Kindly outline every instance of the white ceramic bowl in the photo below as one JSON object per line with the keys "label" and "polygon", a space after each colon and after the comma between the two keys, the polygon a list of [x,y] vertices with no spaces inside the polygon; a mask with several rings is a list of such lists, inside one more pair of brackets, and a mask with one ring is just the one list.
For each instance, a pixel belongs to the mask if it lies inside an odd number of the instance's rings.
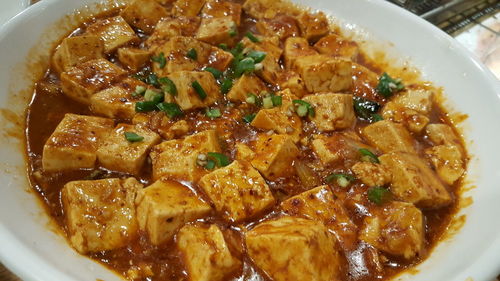
{"label": "white ceramic bowl", "polygon": [[[470,116],[460,126],[464,132],[472,158],[470,162],[467,179],[476,187],[465,194],[473,197],[473,204],[460,212],[466,215],[465,223],[459,232],[446,241],[441,243],[428,259],[417,267],[419,273],[403,275],[397,278],[417,280],[460,280],[491,281],[500,271],[500,210],[500,167],[498,163],[500,138],[500,85],[490,72],[454,40],[430,24],[407,12],[383,1],[367,0],[319,0],[315,1],[299,0],[298,2],[324,11],[340,20],[345,28],[365,31],[355,34],[360,38],[376,38],[382,41],[375,45],[382,46],[389,54],[409,60],[422,71],[423,78],[443,87],[448,98],[446,106]],[[33,79],[41,74],[46,63],[52,43],[77,24],[68,20],[61,22],[61,18],[86,5],[98,10],[94,4],[97,0],[45,0],[32,6],[0,28],[0,108],[0,124],[2,135],[0,139],[0,180],[1,184],[0,207],[0,260],[23,279],[44,281],[63,280],[120,280],[117,276],[98,264],[77,254],[72,250],[61,236],[52,230],[44,211],[29,187],[25,174],[26,167],[22,134],[24,125],[23,114],[29,99]]]}

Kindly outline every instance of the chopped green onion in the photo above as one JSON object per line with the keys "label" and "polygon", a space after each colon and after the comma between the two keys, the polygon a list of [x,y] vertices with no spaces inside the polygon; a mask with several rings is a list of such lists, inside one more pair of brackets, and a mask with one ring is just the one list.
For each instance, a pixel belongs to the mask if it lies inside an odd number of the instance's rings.
{"label": "chopped green onion", "polygon": [[177,116],[181,116],[184,114],[183,113],[180,107],[175,103],[159,103],[158,105],[157,103],[157,108],[165,113],[169,118],[173,118]]}
{"label": "chopped green onion", "polygon": [[255,69],[255,63],[254,59],[247,57],[238,62],[235,67],[235,75],[236,77],[240,77],[245,73],[250,73],[254,71]]}
{"label": "chopped green onion", "polygon": [[330,174],[325,180],[327,181],[325,182],[330,182],[334,180],[336,180],[337,184],[342,187],[347,187],[350,183],[351,182],[355,180],[355,177],[351,175],[347,174],[337,173],[333,173],[335,174]]}
{"label": "chopped green onion", "polygon": [[208,159],[214,160],[217,166],[220,167],[224,167],[230,164],[231,162],[227,156],[221,153],[213,152],[208,152],[207,155]]}
{"label": "chopped green onion", "polygon": [[160,69],[163,69],[166,65],[166,60],[165,56],[163,52],[162,52],[157,56],[155,56],[151,57],[151,60],[159,64]]}
{"label": "chopped green onion", "polygon": [[255,94],[251,93],[250,93],[248,94],[247,95],[246,102],[250,104],[256,104],[258,99],[258,98]]}
{"label": "chopped green onion", "polygon": [[255,43],[259,43],[260,41],[257,37],[250,32],[248,32],[244,35],[247,37],[253,42]]}
{"label": "chopped green onion", "polygon": [[130,142],[140,142],[144,140],[144,137],[137,134],[133,132],[125,132],[124,135],[126,140]]}
{"label": "chopped green onion", "polygon": [[222,94],[227,94],[229,92],[233,85],[233,83],[232,79],[227,78],[222,81],[220,88]]}
{"label": "chopped green onion", "polygon": [[358,117],[364,120],[368,120],[373,121],[375,117],[374,116],[379,109],[380,108],[380,104],[374,101],[367,99],[359,97],[353,97],[353,103],[355,112]]}
{"label": "chopped green onion", "polygon": [[222,44],[219,44],[219,48],[224,50],[225,51],[229,50],[228,49],[228,45],[224,43],[220,43]]}
{"label": "chopped green onion", "polygon": [[151,89],[147,89],[144,95],[145,102],[146,101],[150,101],[158,103],[162,101],[164,97],[163,94],[163,93],[158,92],[155,90]]}
{"label": "chopped green onion", "polygon": [[396,92],[400,91],[404,89],[404,84],[398,79],[394,79],[384,72],[380,78],[379,77],[379,82],[376,88],[377,92],[384,97],[387,98],[391,96]]}
{"label": "chopped green onion", "polygon": [[203,100],[207,97],[207,95],[205,91],[201,85],[198,81],[194,81],[193,83],[192,81],[192,86],[202,101]]}
{"label": "chopped green onion", "polygon": [[229,35],[230,37],[234,37],[238,35],[238,32],[236,24],[235,25],[234,21],[229,31]]}
{"label": "chopped green onion", "polygon": [[146,83],[156,87],[157,87],[161,86],[159,84],[157,75],[153,73],[150,73],[146,78]]}
{"label": "chopped green onion", "polygon": [[372,202],[378,205],[381,205],[386,202],[392,199],[392,193],[386,188],[377,186],[369,189],[367,193],[368,193],[368,199]]}
{"label": "chopped green onion", "polygon": [[146,87],[138,85],[139,86],[136,86],[135,90],[132,94],[133,97],[138,97],[144,95],[146,91]]}
{"label": "chopped green onion", "polygon": [[216,108],[212,109],[208,109],[207,107],[206,112],[206,116],[212,119],[214,119],[222,116],[220,109]]}
{"label": "chopped green onion", "polygon": [[148,112],[153,111],[157,109],[156,104],[157,106],[158,102],[150,101],[140,101],[135,104],[135,111],[138,112]]}
{"label": "chopped green onion", "polygon": [[197,51],[193,48],[192,48],[187,52],[186,56],[191,59],[193,60],[197,60],[198,54],[197,56]]}
{"label": "chopped green onion", "polygon": [[281,106],[282,104],[282,96],[275,95],[271,95],[272,102],[273,106]]}
{"label": "chopped green onion", "polygon": [[273,102],[271,97],[267,97],[263,98],[263,106],[265,109],[269,109],[273,107]]}
{"label": "chopped green onion", "polygon": [[209,72],[213,75],[215,79],[219,79],[222,75],[223,74],[222,71],[219,70],[215,68],[211,67],[206,67],[202,70]]}
{"label": "chopped green onion", "polygon": [[384,120],[382,116],[378,114],[372,114],[371,117],[372,122],[376,122]]}
{"label": "chopped green onion", "polygon": [[254,61],[255,63],[259,63],[263,61],[265,58],[267,54],[264,52],[259,51],[255,51],[251,50],[246,56],[251,58],[255,60]]}
{"label": "chopped green onion", "polygon": [[366,161],[364,162],[380,163],[380,162],[377,156],[369,150],[364,148],[361,148],[357,151],[362,155],[361,160]]}
{"label": "chopped green onion", "polygon": [[166,77],[163,77],[158,79],[159,83],[161,84],[161,88],[164,93],[167,93],[173,96],[176,96],[177,94],[177,90],[176,86],[172,80]]}
{"label": "chopped green onion", "polygon": [[310,117],[314,117],[315,115],[315,111],[313,106],[307,102],[306,102],[302,100],[293,100],[292,103],[296,106],[296,110],[297,114],[301,117],[306,117],[304,116],[309,115]]}
{"label": "chopped green onion", "polygon": [[245,123],[251,123],[255,117],[257,115],[255,114],[249,114],[242,117],[242,118]]}
{"label": "chopped green onion", "polygon": [[209,159],[206,164],[205,167],[206,169],[211,170],[215,168],[216,164],[214,160]]}

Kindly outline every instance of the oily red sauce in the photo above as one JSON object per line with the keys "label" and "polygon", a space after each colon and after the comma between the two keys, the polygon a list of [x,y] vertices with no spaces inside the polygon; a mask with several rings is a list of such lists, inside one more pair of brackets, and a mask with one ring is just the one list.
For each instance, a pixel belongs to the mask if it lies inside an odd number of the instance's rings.
{"label": "oily red sauce", "polygon": [[[124,175],[98,167],[94,170],[82,170],[49,174],[43,173],[41,161],[44,144],[66,113],[93,115],[88,107],[70,99],[61,92],[57,76],[52,69],[48,69],[45,77],[38,82],[28,109],[26,125],[27,149],[32,187],[40,195],[50,215],[64,231],[65,229],[64,213],[61,201],[61,190],[67,182],[89,178],[119,177]],[[426,226],[426,246],[421,256],[409,261],[388,256],[385,257],[383,271],[378,271],[369,246],[361,241],[355,248],[344,253],[342,280],[370,280],[387,279],[424,260],[439,240],[457,209],[457,199],[450,206],[435,210],[424,210]],[[186,280],[186,275],[180,254],[172,240],[158,247],[151,244],[145,233],[140,233],[137,239],[124,248],[90,254],[89,257],[100,262],[125,277],[130,268],[146,268],[154,273],[153,277],[137,276],[139,280]],[[207,118],[201,109],[189,112],[183,117],[193,129],[190,134],[215,127],[223,141],[223,151],[234,159],[236,142],[250,143],[255,140],[258,130],[239,121],[245,114],[256,111],[252,106],[239,105],[239,107],[225,106],[222,112],[224,117],[213,120]],[[268,280],[244,253],[241,229],[245,227],[251,227],[264,219],[280,216],[278,206],[271,210],[239,226],[231,226],[216,215],[202,219],[208,223],[215,223],[222,229],[232,253],[243,261],[243,269],[226,280]],[[366,193],[368,186],[356,182],[346,190],[337,186],[331,186],[336,196],[343,201],[355,225],[361,225],[366,212],[370,212],[374,205],[364,201],[363,210],[351,204],[357,195]],[[267,182],[276,198],[280,201],[302,192],[308,189],[296,175],[289,178]],[[376,96],[373,86],[365,84],[352,89],[355,95],[372,99],[384,104],[386,100]],[[318,183],[325,184],[324,178],[333,171],[346,171],[347,167],[342,164],[313,171]],[[243,13],[239,30],[240,35],[249,30],[255,33],[255,20]],[[297,160],[307,164],[317,164],[318,160],[309,148],[301,146],[301,157]],[[447,123],[446,115],[438,106],[434,106],[430,115],[430,123]],[[377,64],[360,54],[356,62],[379,74],[383,71]],[[68,36],[74,36],[82,33],[88,25],[98,19],[116,15],[118,11],[111,11],[88,21]],[[414,135],[419,144],[417,148],[419,154],[432,144],[422,135]],[[151,164],[147,163],[139,180],[146,185],[151,183],[150,175]],[[309,135],[319,133],[309,124],[304,124],[303,135]],[[205,198],[198,185],[191,183],[184,183],[192,188],[200,197]],[[359,130],[369,123],[358,119],[355,131]],[[113,52],[107,59],[121,65]],[[455,192],[456,199],[459,182],[448,189]],[[220,106],[227,104],[227,101],[219,101]],[[146,36],[138,31],[141,38],[145,40]],[[231,138],[225,137],[230,131]],[[139,45],[140,41],[131,44]]]}

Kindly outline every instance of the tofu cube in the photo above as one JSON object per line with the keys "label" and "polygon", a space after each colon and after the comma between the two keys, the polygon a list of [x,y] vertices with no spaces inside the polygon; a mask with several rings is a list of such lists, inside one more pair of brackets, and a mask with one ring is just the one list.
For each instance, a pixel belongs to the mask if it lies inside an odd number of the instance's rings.
{"label": "tofu cube", "polygon": [[264,36],[278,36],[280,40],[284,40],[289,37],[293,37],[300,36],[300,31],[297,22],[293,16],[287,15],[279,15],[274,18],[258,20],[255,26],[258,32]]}
{"label": "tofu cube", "polygon": [[250,93],[254,94],[258,96],[262,92],[268,90],[267,86],[256,76],[251,74],[245,74],[238,79],[233,85],[231,89],[227,95],[226,95],[229,100],[235,102],[244,102]]}
{"label": "tofu cube", "polygon": [[354,126],[356,122],[356,116],[354,112],[353,101],[353,96],[350,94],[341,94],[327,93],[325,94],[317,94],[304,97],[303,100],[314,106],[315,113],[314,117],[309,117],[319,131],[325,132],[350,128]]}
{"label": "tofu cube", "polygon": [[237,25],[234,21],[232,17],[226,16],[227,17],[213,18],[203,18],[197,33],[196,38],[201,41],[214,45],[218,45],[222,43],[226,44],[230,46],[234,44],[237,37]]}
{"label": "tofu cube", "polygon": [[435,124],[430,124],[426,126],[425,130],[428,137],[434,145],[454,145],[458,147],[462,150],[462,145],[460,140],[457,136],[452,127],[448,125],[440,123]]}
{"label": "tofu cube", "polygon": [[206,216],[211,212],[210,206],[201,200],[187,187],[175,181],[164,180],[160,179],[149,186],[138,191],[137,196],[135,200],[138,224],[140,229],[147,232],[149,239],[153,245],[159,245],[172,239],[177,230],[187,223]]}
{"label": "tofu cube", "polygon": [[284,50],[284,61],[286,69],[291,70],[295,68],[295,63],[298,58],[317,55],[318,53],[314,48],[310,46],[308,40],[302,37],[290,37],[285,41]]}
{"label": "tofu cube", "polygon": [[298,14],[297,9],[295,8],[287,2],[280,0],[246,0],[243,5],[243,9],[246,13],[252,17],[257,19],[261,19],[265,18],[268,19],[276,17],[279,14],[287,14],[294,15]]}
{"label": "tofu cube", "polygon": [[225,220],[234,223],[243,221],[256,216],[274,205],[275,200],[268,186],[262,177],[249,163],[236,160],[229,165],[216,170],[204,176],[200,179],[199,184],[205,193],[209,197],[217,212],[221,214]]}
{"label": "tofu cube", "polygon": [[152,53],[150,51],[137,48],[123,47],[124,48],[119,48],[117,52],[120,63],[127,67],[127,68],[131,70],[136,71],[143,67],[150,59]]}
{"label": "tofu cube", "polygon": [[299,98],[309,93],[306,91],[305,84],[302,78],[296,72],[290,71],[285,71],[279,76],[278,83],[281,89],[286,90],[284,89],[289,89],[293,95]]}
{"label": "tofu cube", "polygon": [[[145,126],[124,124],[119,124],[116,128],[103,138],[102,142],[97,151],[97,158],[100,164],[105,168],[113,171],[117,171],[134,175],[140,175],[148,154],[152,147],[160,142],[160,136],[146,127]],[[125,132],[134,133],[144,138],[142,141],[132,142],[128,141],[125,137]]]}
{"label": "tofu cube", "polygon": [[152,161],[153,168],[152,175],[153,180],[157,180],[163,177],[174,179],[193,181],[197,181],[202,176],[207,173],[206,169],[197,165],[197,159],[199,154],[205,154],[208,152],[221,152],[221,150],[215,130],[206,130],[182,139],[172,140],[163,142],[153,148],[150,154]]}
{"label": "tofu cube", "polygon": [[169,14],[166,9],[155,0],[134,0],[125,7],[119,15],[130,25],[139,29],[148,34],[152,33],[155,27],[159,20],[168,16]]}
{"label": "tofu cube", "polygon": [[94,113],[111,118],[132,120],[135,115],[135,104],[138,100],[138,98],[131,96],[137,85],[145,86],[145,84],[135,79],[127,78],[120,84],[127,84],[125,85],[119,85],[100,91],[90,97],[90,108]]}
{"label": "tofu cube", "polygon": [[465,170],[465,165],[462,153],[460,148],[454,145],[439,145],[426,149],[425,152],[426,156],[429,158],[437,173],[440,178],[447,184],[451,185],[457,180],[461,177]]}
{"label": "tofu cube", "polygon": [[312,149],[323,165],[328,165],[340,163],[342,161],[349,163],[350,162],[356,162],[360,159],[360,155],[358,151],[361,148],[370,148],[368,146],[357,139],[342,133],[335,133],[330,136],[316,136],[311,143]]}
{"label": "tofu cube", "polygon": [[390,152],[379,157],[380,162],[389,170],[392,175],[392,180],[390,188],[396,199],[414,204],[419,207],[424,208],[439,208],[450,204],[452,200],[450,193],[431,169],[423,160],[416,155],[404,152]]}
{"label": "tofu cube", "polygon": [[262,68],[256,71],[256,74],[265,81],[272,84],[275,84],[282,70],[279,61],[282,53],[282,49],[281,49],[276,42],[278,38],[276,37],[269,38],[263,37],[259,37],[260,43],[255,43],[251,41],[246,37],[241,40],[245,48],[252,50],[264,52],[266,53],[266,56],[262,62]]}
{"label": "tofu cube", "polygon": [[316,93],[317,92],[338,92],[348,90],[352,87],[352,65],[350,61],[338,58],[329,57],[324,55],[313,55],[311,56],[300,57],[295,60],[295,71],[300,74],[305,83],[306,89],[310,92]]}
{"label": "tofu cube", "polygon": [[80,36],[77,36],[65,38],[61,43],[55,52],[52,58],[52,64],[55,70],[59,73],[66,71],[71,67],[87,61],[96,59],[103,58],[104,54],[104,42],[97,36],[89,36],[84,35]]}
{"label": "tofu cube", "polygon": [[352,249],[355,245],[357,241],[357,226],[351,220],[344,206],[327,185],[323,185],[314,188],[287,199],[281,203],[281,209],[287,214],[293,216],[299,216],[316,221],[322,222],[327,228],[333,232],[344,249]]}
{"label": "tofu cube", "polygon": [[351,170],[353,171],[357,178],[361,180],[364,184],[371,187],[376,186],[384,186],[390,183],[391,179],[391,173],[382,165],[377,163],[365,162],[358,162],[352,166]]}
{"label": "tofu cube", "polygon": [[239,26],[241,19],[241,12],[242,8],[241,4],[227,1],[219,0],[208,0],[204,6],[201,12],[201,16],[204,18],[220,18],[230,16],[235,23]]}
{"label": "tofu cube", "polygon": [[356,42],[344,39],[337,35],[333,34],[329,34],[320,39],[319,41],[314,44],[314,48],[321,53],[329,56],[340,57],[350,60],[354,61],[357,59],[359,52],[359,48]]}
{"label": "tofu cube", "polygon": [[91,96],[99,91],[109,87],[123,77],[127,72],[105,59],[97,59],[95,60],[91,60],[71,68],[67,71],[62,73],[60,78],[61,80],[61,86],[63,93],[70,98],[82,103],[89,105]]}
{"label": "tofu cube", "polygon": [[100,37],[104,44],[104,52],[108,54],[112,52],[118,48],[130,42],[138,40],[138,38],[133,30],[121,16],[117,16],[115,17],[107,18],[99,20],[92,24],[87,27],[85,34],[88,35],[94,35]]}
{"label": "tofu cube", "polygon": [[189,280],[196,281],[220,281],[225,279],[230,274],[242,269],[242,262],[232,255],[226,242],[223,234],[219,227],[214,224],[207,226],[199,224],[187,225],[180,230],[177,236],[177,246],[182,254]]}
{"label": "tofu cube", "polygon": [[259,224],[254,228],[246,233],[245,240],[248,253],[254,264],[269,276],[272,280],[279,281],[302,280],[339,280],[341,268],[341,259],[337,249],[335,236],[329,232],[327,228],[319,222],[301,218],[285,216],[277,219],[263,222]]}
{"label": "tofu cube", "polygon": [[[212,51],[212,46],[208,44],[199,41],[194,38],[181,36],[176,36],[171,38],[168,42],[156,49],[154,56],[159,56],[162,52],[167,60],[165,67],[161,68],[159,63],[155,62],[152,64],[153,70],[157,75],[162,77],[178,71],[192,71],[200,68],[203,64],[207,63]],[[198,58],[194,59],[187,57],[187,53],[194,48]]]}
{"label": "tofu cube", "polygon": [[172,11],[173,16],[185,16],[192,17],[197,16],[200,11],[205,4],[206,0],[178,0],[173,4]]}
{"label": "tofu cube", "polygon": [[304,10],[299,16],[298,14],[297,20],[299,27],[303,37],[304,37],[309,41],[314,42],[329,33],[329,26],[330,24],[326,16],[323,12],[311,13]]}
{"label": "tofu cube", "polygon": [[416,153],[414,146],[414,140],[413,138],[403,125],[393,122],[389,120],[384,120],[370,124],[362,129],[362,135],[372,144],[381,151],[385,153],[396,151],[400,151],[412,153]]}
{"label": "tofu cube", "polygon": [[388,204],[370,216],[365,217],[363,226],[360,232],[360,239],[380,250],[391,255],[400,256],[406,259],[410,259],[421,254],[424,248],[425,238],[424,219],[421,211],[412,204],[403,202],[394,201]]}
{"label": "tofu cube", "polygon": [[112,129],[114,124],[113,120],[104,118],[72,114],[66,114],[55,130],[45,144],[43,150],[42,163],[44,171],[53,172],[78,169],[87,168],[94,168],[96,157],[96,152],[99,144],[106,133]]}
{"label": "tofu cube", "polygon": [[[177,94],[174,98],[176,102],[182,110],[186,110],[206,107],[215,103],[221,95],[219,87],[217,84],[215,79],[211,73],[207,72],[185,71],[178,71],[180,72],[175,72],[169,75],[169,78],[173,81],[177,88]],[[201,86],[206,94],[206,98],[202,99],[199,94],[192,85],[196,80]]]}
{"label": "tofu cube", "polygon": [[411,109],[423,114],[428,114],[432,108],[433,92],[430,90],[414,88],[410,88],[403,92],[398,94],[391,100],[394,102],[408,109]]}
{"label": "tofu cube", "polygon": [[271,130],[284,135],[289,135],[293,142],[297,143],[300,139],[300,136],[302,132],[302,122],[299,116],[293,113],[293,107],[292,100],[295,99],[289,90],[285,90],[277,93],[277,95],[282,96],[282,104],[281,106],[268,109],[260,109],[251,123],[253,127],[265,130]]}
{"label": "tofu cube", "polygon": [[66,222],[69,239],[70,243],[79,253],[84,254],[120,248],[128,245],[128,243],[136,237],[138,228],[136,218],[134,201],[137,191],[143,187],[135,178],[120,179],[116,178],[110,178],[108,179],[73,181],[66,183],[61,192],[61,196]]}
{"label": "tofu cube", "polygon": [[266,179],[273,180],[285,176],[295,173],[292,164],[295,159],[299,156],[300,152],[294,143],[291,137],[287,135],[274,134],[272,135],[260,135],[257,140],[255,147],[256,157],[251,161],[252,166],[261,172]]}
{"label": "tofu cube", "polygon": [[394,101],[390,101],[384,105],[383,109],[381,114],[384,119],[393,121],[399,123],[403,124],[410,132],[421,133],[426,126],[430,120],[426,115],[422,114],[415,110],[406,107]]}
{"label": "tofu cube", "polygon": [[226,51],[223,50],[217,47],[212,47],[211,52],[208,58],[208,62],[206,62],[206,66],[212,67],[217,69],[221,71],[224,71],[229,67],[233,60],[233,56],[230,52]]}
{"label": "tofu cube", "polygon": [[235,146],[236,150],[236,154],[235,157],[237,160],[251,162],[251,161],[255,156],[255,152],[247,145],[243,143],[239,143],[238,141]]}
{"label": "tofu cube", "polygon": [[181,16],[174,18],[168,17],[163,19],[159,21],[150,37],[143,43],[149,50],[154,51],[160,46],[164,44],[171,38],[177,36],[186,36],[193,37],[197,31],[201,21],[199,17],[192,17]]}

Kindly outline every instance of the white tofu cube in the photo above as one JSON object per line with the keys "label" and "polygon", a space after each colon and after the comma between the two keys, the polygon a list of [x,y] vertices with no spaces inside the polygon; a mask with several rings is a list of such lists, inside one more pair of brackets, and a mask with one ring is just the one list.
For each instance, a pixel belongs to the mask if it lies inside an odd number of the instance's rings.
{"label": "white tofu cube", "polygon": [[290,71],[286,71],[282,72],[278,79],[278,83],[281,89],[286,90],[286,89],[290,90],[293,95],[299,98],[300,98],[308,94],[307,90],[306,92],[305,84],[302,78],[296,72]]}
{"label": "white tofu cube", "polygon": [[58,47],[52,58],[52,64],[57,72],[60,73],[67,70],[71,67],[87,61],[96,59],[103,58],[104,54],[104,43],[98,36],[86,35],[78,36],[65,38]]}
{"label": "white tofu cube", "polygon": [[287,2],[282,0],[246,0],[243,6],[243,10],[252,17],[258,19],[266,18],[267,19],[273,18],[280,14],[285,14],[294,15],[298,14],[297,9],[291,5]]}
{"label": "white tofu cube", "polygon": [[53,172],[86,168],[93,168],[96,160],[96,152],[99,144],[105,134],[112,129],[114,124],[113,120],[104,118],[71,114],[66,114],[55,130],[45,144],[43,150],[42,163],[44,171]]}
{"label": "white tofu cube", "polygon": [[390,183],[392,175],[383,165],[377,163],[365,162],[358,162],[351,167],[351,169],[354,173],[358,179],[359,179],[366,185],[371,187],[378,186],[384,186]]}
{"label": "white tofu cube", "polygon": [[323,224],[315,221],[301,218],[285,216],[277,219],[263,222],[259,224],[245,235],[246,246],[250,257],[257,267],[266,273],[272,280],[279,281],[302,280],[339,280],[341,268],[341,259],[336,246],[336,239]]}
{"label": "white tofu cube", "polygon": [[79,181],[72,181],[67,183],[61,191],[61,195],[70,244],[81,254],[117,249],[125,246],[136,237],[138,228],[137,224],[134,204],[134,200],[136,193],[143,186],[134,178],[123,179],[111,178],[110,179]]}
{"label": "white tofu cube", "polygon": [[294,169],[292,165],[293,161],[299,156],[300,152],[289,135],[274,134],[270,136],[265,134],[259,136],[255,145],[256,157],[251,161],[252,166],[261,172],[266,179],[273,180],[284,176],[288,176],[294,173]]}
{"label": "white tofu cube", "polygon": [[205,4],[206,0],[177,0],[173,5],[172,10],[172,14],[175,16],[185,16],[192,17],[197,16],[200,11]]}
{"label": "white tofu cube", "polygon": [[[155,145],[160,142],[160,136],[146,127],[139,125],[119,124],[114,130],[104,137],[97,151],[97,158],[100,164],[107,169],[135,175],[139,175],[145,162],[151,148]],[[144,138],[142,141],[132,142],[128,141],[125,136],[125,133],[134,133]]]}
{"label": "white tofu cube", "polygon": [[197,165],[197,159],[199,154],[205,154],[208,152],[221,152],[221,150],[215,130],[207,130],[187,137],[183,139],[165,141],[154,147],[150,155],[153,167],[152,176],[153,180],[157,180],[164,177],[168,178],[181,180],[196,181],[209,172],[203,167]]}
{"label": "white tofu cube", "polygon": [[280,40],[284,40],[290,37],[300,36],[300,31],[297,22],[293,16],[289,15],[279,15],[274,18],[258,20],[255,26],[258,32],[264,36],[279,36]]}
{"label": "white tofu cube", "polygon": [[418,111],[408,108],[401,104],[397,103],[392,100],[384,105],[381,114],[383,119],[392,121],[403,124],[410,131],[416,133],[421,133],[426,126],[430,120],[426,115],[418,112]]}
{"label": "white tofu cube", "polygon": [[424,248],[425,238],[424,219],[421,211],[412,204],[403,202],[394,201],[377,210],[370,216],[365,217],[363,226],[360,232],[360,239],[380,250],[391,255],[400,256],[406,259],[410,259],[421,254]]}
{"label": "white tofu cube", "polygon": [[445,124],[440,123],[436,124],[430,124],[425,128],[426,134],[431,141],[435,145],[454,145],[458,147],[462,150],[462,144],[460,140],[457,136],[452,127]]}
{"label": "white tofu cube", "polygon": [[94,113],[111,118],[124,119],[131,120],[136,115],[135,108],[135,104],[140,98],[131,96],[137,86],[141,86],[145,87],[147,85],[138,80],[130,78],[126,78],[119,83],[118,85],[98,92],[91,96],[90,101],[90,108]]}
{"label": "white tofu cube", "polygon": [[369,147],[358,139],[347,134],[339,133],[335,133],[330,136],[325,136],[321,135],[315,137],[311,144],[313,151],[319,159],[323,165],[328,165],[340,163],[340,161],[344,161],[344,163],[357,162],[360,158],[359,149],[364,148],[369,149]]}
{"label": "white tofu cube", "polygon": [[169,14],[166,9],[155,0],[134,0],[126,6],[120,14],[121,17],[129,24],[149,34],[152,33],[155,27],[159,20],[168,16]]}
{"label": "white tofu cube", "polygon": [[340,94],[329,93],[323,94],[308,95],[302,99],[314,107],[315,113],[314,117],[309,117],[318,129],[319,130],[325,132],[350,128],[354,126],[356,122],[356,118],[353,106],[353,96],[350,94]]}
{"label": "white tofu cube", "polygon": [[238,26],[240,25],[242,5],[241,4],[222,0],[208,0],[202,9],[201,14],[203,18],[219,18],[223,17],[230,16],[233,20]]}
{"label": "white tofu cube", "polygon": [[325,35],[329,33],[329,26],[330,24],[325,14],[322,12],[311,13],[307,11],[303,11],[297,18],[298,24],[301,31],[303,37],[304,37],[309,41],[314,42],[316,41]]}
{"label": "white tofu cube", "polygon": [[255,156],[255,152],[247,145],[243,143],[239,143],[238,141],[235,146],[236,150],[236,154],[235,157],[237,160],[250,162]]}
{"label": "white tofu cube", "polygon": [[286,200],[281,203],[281,209],[290,216],[299,216],[316,221],[322,222],[325,226],[333,232],[344,249],[352,249],[355,245],[357,241],[357,226],[351,220],[344,206],[327,185],[323,185],[309,190],[292,197]]}
{"label": "white tofu cube", "polygon": [[351,61],[339,58],[335,58],[322,55],[312,55],[310,56],[300,57],[296,59],[294,64],[296,72],[300,74],[305,83],[306,88],[310,92],[339,92],[349,90],[352,85],[352,66]]}
{"label": "white tofu cube", "polygon": [[437,174],[447,184],[451,185],[457,180],[461,177],[465,170],[465,165],[462,153],[460,148],[454,145],[439,145],[426,149],[425,152],[426,156],[430,159],[432,164],[436,170]]}
{"label": "white tofu cube", "polygon": [[[184,71],[181,71],[170,74],[169,77],[177,87],[177,94],[174,98],[176,102],[182,110],[186,110],[206,107],[215,103],[221,95],[219,86],[217,84],[215,79],[212,74],[208,72]],[[202,98],[200,93],[192,86],[195,81],[199,83],[206,95],[206,97]]]}
{"label": "white tofu cube", "polygon": [[149,61],[152,53],[148,50],[138,49],[140,48],[121,47],[123,48],[119,48],[117,52],[119,62],[129,69],[135,71],[139,70],[142,67]]}
{"label": "white tofu cube", "polygon": [[393,122],[389,120],[383,120],[371,124],[362,129],[362,135],[372,144],[381,151],[385,153],[396,151],[400,151],[412,153],[416,153],[414,146],[414,142],[415,142],[413,138],[403,125]]}
{"label": "white tofu cube", "polygon": [[150,37],[143,43],[149,50],[154,51],[160,46],[164,44],[171,38],[177,36],[187,36],[191,37],[195,35],[196,31],[197,31],[201,21],[199,17],[192,17],[181,16],[173,18],[169,17],[163,19],[159,21]]}
{"label": "white tofu cube", "polygon": [[437,176],[425,162],[417,156],[413,154],[402,152],[392,152],[381,156],[380,155],[379,159],[383,166],[387,168],[392,175],[392,180],[390,188],[396,199],[414,204],[419,207],[424,208],[439,208],[450,204],[452,200],[450,193],[442,183]]}
{"label": "white tofu cube", "polygon": [[61,81],[61,86],[63,93],[72,99],[87,105],[90,104],[90,99],[92,95],[99,91],[109,87],[114,83],[121,79],[127,72],[105,59],[97,59],[88,61],[71,68],[67,71],[62,73],[60,77]]}
{"label": "white tofu cube", "polygon": [[199,184],[204,191],[209,197],[217,212],[221,214],[226,220],[233,223],[240,222],[257,215],[268,209],[274,205],[275,200],[267,184],[260,174],[248,163],[236,160],[228,166],[216,170],[204,176],[200,179]]}
{"label": "white tofu cube", "polygon": [[210,206],[201,200],[187,187],[175,181],[163,180],[160,179],[149,186],[139,191],[135,200],[138,223],[141,230],[146,231],[150,240],[153,245],[159,245],[172,239],[175,234],[184,224],[206,216],[211,212]]}
{"label": "white tofu cube", "polygon": [[242,262],[232,255],[221,231],[217,225],[213,224],[208,227],[201,224],[187,225],[180,230],[177,236],[177,246],[184,257],[184,262],[189,279],[193,281],[220,281],[232,273],[242,268]]}
{"label": "white tofu cube", "polygon": [[265,52],[266,56],[262,62],[261,61],[262,68],[256,71],[256,74],[265,81],[272,84],[275,84],[282,70],[279,61],[282,53],[282,49],[278,45],[277,41],[278,37],[259,37],[260,43],[255,43],[246,37],[241,40],[242,44],[243,42],[244,47],[250,50]]}
{"label": "white tofu cube", "polygon": [[267,86],[257,76],[250,74],[245,74],[238,79],[233,85],[231,89],[226,96],[230,101],[237,102],[244,102],[250,93],[254,94],[258,96],[262,92],[268,90]]}
{"label": "white tofu cube", "polygon": [[223,43],[229,45],[234,45],[235,41],[237,38],[237,25],[231,16],[225,16],[227,17],[213,18],[203,18],[197,33],[196,38],[201,41],[214,45],[218,45]]}
{"label": "white tofu cube", "polygon": [[110,53],[122,46],[130,42],[138,40],[138,38],[133,30],[121,16],[117,16],[115,17],[107,18],[99,20],[92,24],[88,26],[86,30],[85,35],[94,35],[100,37],[104,44],[104,53]]}
{"label": "white tofu cube", "polygon": [[331,56],[340,57],[350,60],[354,61],[357,59],[359,52],[359,48],[356,42],[344,39],[337,35],[333,34],[329,34],[320,39],[319,41],[314,44],[314,48],[322,54]]}
{"label": "white tofu cube", "polygon": [[295,63],[297,59],[301,57],[312,56],[319,54],[314,48],[310,46],[308,40],[302,37],[290,37],[285,41],[284,50],[284,61],[286,69],[291,70],[295,68]]}

